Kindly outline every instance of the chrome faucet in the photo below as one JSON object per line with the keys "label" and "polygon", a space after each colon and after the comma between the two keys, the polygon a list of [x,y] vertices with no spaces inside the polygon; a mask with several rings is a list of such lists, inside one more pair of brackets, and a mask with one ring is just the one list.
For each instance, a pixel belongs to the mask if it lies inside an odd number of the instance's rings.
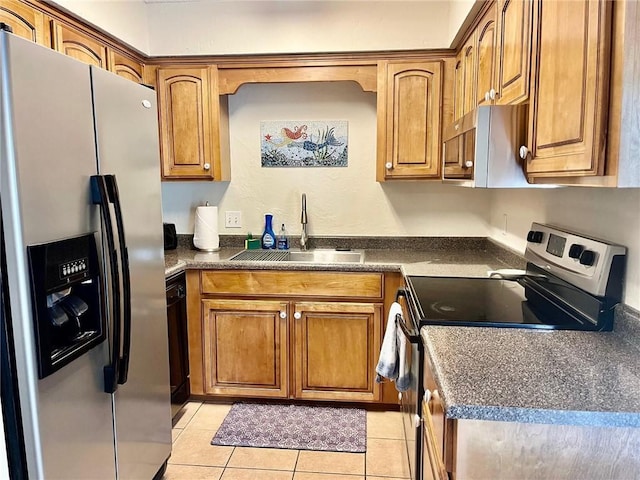
{"label": "chrome faucet", "polygon": [[308,222],[306,208],[306,194],[302,192],[302,200],[301,223],[301,229],[300,246],[301,250],[308,250],[308,243],[307,224]]}

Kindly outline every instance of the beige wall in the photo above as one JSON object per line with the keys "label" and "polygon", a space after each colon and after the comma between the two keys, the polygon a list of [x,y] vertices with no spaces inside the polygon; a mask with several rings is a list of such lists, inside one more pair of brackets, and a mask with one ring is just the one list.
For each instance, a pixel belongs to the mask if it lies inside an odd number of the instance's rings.
{"label": "beige wall", "polygon": [[[354,82],[308,84],[250,85],[241,87],[237,94],[230,97],[230,117],[232,182],[223,184],[179,182],[163,184],[163,208],[166,221],[175,222],[179,233],[192,233],[194,206],[205,201],[220,207],[220,232],[231,234],[251,232],[258,235],[262,233],[265,212],[274,212],[276,225],[285,222],[291,234],[299,234],[301,192],[305,192],[308,198],[309,230],[311,235],[432,236],[487,236],[488,230],[490,193],[426,182],[390,182],[382,184],[375,182],[376,122],[376,95],[362,91]],[[332,119],[349,121],[349,166],[345,168],[262,168],[260,164],[260,120],[328,120]],[[224,229],[223,212],[227,210],[241,210],[243,218],[243,229]]]}
{"label": "beige wall", "polygon": [[437,48],[448,47],[450,41],[449,22],[449,1],[424,1],[217,1],[150,3],[148,7],[150,49],[151,55],[176,55],[317,52]]}
{"label": "beige wall", "polygon": [[361,51],[401,49],[447,48],[473,2],[469,0],[383,1],[317,1],[203,0],[199,1],[111,0],[56,0],[55,3],[111,34],[144,53],[152,55],[177,55]]}
{"label": "beige wall", "polygon": [[451,43],[475,3],[475,0],[454,0],[449,2],[449,43]]}
{"label": "beige wall", "polygon": [[[625,303],[640,309],[640,189],[581,188],[568,187],[554,190],[495,190],[492,195],[490,223],[490,237],[523,253],[526,245],[526,236],[532,221],[554,224],[627,246],[628,254]],[[504,234],[504,214],[507,214],[507,230]]]}
{"label": "beige wall", "polygon": [[147,23],[147,7],[144,0],[56,0],[51,2],[77,15],[92,24],[106,31],[131,46],[146,54],[149,54],[149,31]]}

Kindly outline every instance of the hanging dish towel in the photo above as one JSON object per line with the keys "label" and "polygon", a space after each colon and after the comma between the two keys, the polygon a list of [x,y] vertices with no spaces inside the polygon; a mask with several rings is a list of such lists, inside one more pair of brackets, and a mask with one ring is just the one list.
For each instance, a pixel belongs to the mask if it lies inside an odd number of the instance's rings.
{"label": "hanging dish towel", "polygon": [[397,323],[396,317],[403,314],[401,307],[396,301],[390,307],[385,335],[383,341],[376,370],[376,382],[381,383],[384,377],[396,382],[396,389],[402,392],[408,389],[410,382],[410,377],[405,370],[406,337]]}

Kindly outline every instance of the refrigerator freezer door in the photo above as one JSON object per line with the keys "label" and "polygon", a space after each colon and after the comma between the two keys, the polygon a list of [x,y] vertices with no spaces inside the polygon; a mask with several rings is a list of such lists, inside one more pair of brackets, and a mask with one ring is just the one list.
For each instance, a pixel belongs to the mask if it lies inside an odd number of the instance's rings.
{"label": "refrigerator freezer door", "polygon": [[114,478],[115,472],[111,397],[103,392],[103,367],[108,361],[108,343],[103,342],[50,376],[39,381],[37,375],[30,289],[26,254],[28,245],[99,231],[98,213],[90,203],[89,178],[97,170],[92,115],[89,67],[58,53],[0,31],[2,90],[1,148],[0,152],[2,211],[4,224],[10,303],[15,342],[16,363],[29,478]]}
{"label": "refrigerator freezer door", "polygon": [[100,175],[116,175],[122,210],[130,267],[132,324],[130,365],[127,382],[115,392],[116,439],[119,479],[152,478],[169,456],[171,449],[171,422],[163,242],[160,181],[160,165],[155,91],[92,67],[94,102]]}

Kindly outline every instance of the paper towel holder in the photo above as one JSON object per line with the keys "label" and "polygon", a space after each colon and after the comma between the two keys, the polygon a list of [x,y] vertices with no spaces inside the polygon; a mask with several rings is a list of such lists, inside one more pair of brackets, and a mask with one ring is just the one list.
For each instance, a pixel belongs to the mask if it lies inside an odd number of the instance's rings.
{"label": "paper towel holder", "polygon": [[[210,206],[208,201],[203,205],[196,207],[193,243],[195,247],[199,250],[207,252],[215,252],[220,251],[218,229],[218,215],[217,206]],[[206,212],[206,210],[212,210]]]}

